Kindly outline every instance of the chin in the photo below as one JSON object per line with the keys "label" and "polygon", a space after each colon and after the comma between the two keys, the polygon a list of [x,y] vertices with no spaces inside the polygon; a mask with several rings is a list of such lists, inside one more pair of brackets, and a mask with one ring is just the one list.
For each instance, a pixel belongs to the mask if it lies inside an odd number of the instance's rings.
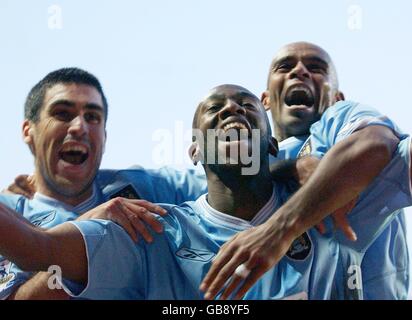
{"label": "chin", "polygon": [[294,120],[289,122],[285,127],[288,133],[288,136],[304,135],[309,134],[311,125],[316,121],[311,122],[308,120],[303,121],[302,119],[296,119]]}
{"label": "chin", "polygon": [[[81,196],[91,188],[92,184],[89,179],[83,179],[79,177],[76,179],[72,179],[62,178],[58,179],[55,183],[56,188],[54,189],[57,189],[59,194],[62,194],[63,196],[72,197]],[[79,184],[79,181],[87,181],[87,183],[83,183]]]}

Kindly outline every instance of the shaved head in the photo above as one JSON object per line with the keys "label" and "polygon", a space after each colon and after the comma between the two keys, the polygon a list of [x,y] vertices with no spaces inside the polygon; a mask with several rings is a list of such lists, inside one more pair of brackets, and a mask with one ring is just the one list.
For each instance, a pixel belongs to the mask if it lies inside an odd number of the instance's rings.
{"label": "shaved head", "polygon": [[307,42],[295,42],[283,46],[276,54],[271,63],[267,80],[267,89],[262,95],[262,101],[266,108],[271,110],[272,117],[275,128],[275,137],[281,141],[292,136],[307,135],[312,124],[319,120],[325,109],[340,100],[344,100],[343,94],[339,90],[339,84],[336,69],[330,56],[325,50],[317,45]]}
{"label": "shaved head", "polygon": [[[257,96],[247,89],[241,86],[232,84],[223,84],[212,88],[204,98],[200,102],[197,107],[194,115],[192,124],[192,128],[195,129],[199,127],[198,118],[199,118],[199,114],[205,102],[209,100],[214,98],[218,98],[225,95],[230,92],[237,96],[246,96],[251,98],[256,101],[256,102],[261,108],[262,112],[266,114],[265,109],[260,100]],[[268,129],[271,130],[269,120],[267,116],[265,116],[268,125]]]}
{"label": "shaved head", "polygon": [[[301,41],[300,42],[296,42],[285,45],[279,49],[275,56],[273,57],[272,62],[270,66],[270,70],[272,70],[274,64],[287,54],[292,51],[301,50],[306,50],[309,48],[314,49],[320,53],[321,53],[325,60],[325,61],[329,66],[329,72],[331,83],[334,88],[338,89],[339,87],[338,77],[336,68],[330,56],[327,51],[326,51],[321,47],[315,44],[309,42]],[[269,70],[267,81],[267,89],[268,87],[271,74]]]}

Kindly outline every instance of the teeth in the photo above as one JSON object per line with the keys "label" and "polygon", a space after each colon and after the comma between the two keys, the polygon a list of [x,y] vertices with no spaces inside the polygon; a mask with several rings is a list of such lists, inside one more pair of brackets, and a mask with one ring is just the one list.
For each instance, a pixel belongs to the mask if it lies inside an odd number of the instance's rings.
{"label": "teeth", "polygon": [[302,87],[298,86],[300,87],[296,87],[291,90],[294,91],[302,91],[306,93],[307,95],[311,95],[311,93],[309,89],[303,86]]}
{"label": "teeth", "polygon": [[223,129],[224,131],[228,131],[228,130],[233,128],[234,129],[246,129],[247,131],[247,127],[242,123],[238,122],[234,122],[230,123],[224,126]]}
{"label": "teeth", "polygon": [[81,152],[79,153],[87,154],[87,148],[81,145],[67,145],[63,147],[61,151],[64,152]]}

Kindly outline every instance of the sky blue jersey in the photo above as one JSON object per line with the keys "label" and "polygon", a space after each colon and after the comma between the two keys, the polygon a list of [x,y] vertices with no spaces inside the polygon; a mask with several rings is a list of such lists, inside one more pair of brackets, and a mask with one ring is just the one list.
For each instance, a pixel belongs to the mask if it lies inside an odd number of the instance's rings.
{"label": "sky blue jersey", "polygon": [[[409,283],[409,260],[406,235],[406,223],[403,209],[371,245],[355,259],[348,253],[342,254],[347,261],[341,263],[345,265],[355,264],[354,260],[361,261],[363,292],[363,299],[406,299],[408,295]],[[287,138],[279,144],[279,152],[278,159],[292,159],[309,154],[321,157],[334,145],[355,131],[370,125],[381,125],[391,128],[401,138],[406,137],[393,122],[373,108],[360,104],[348,101],[342,101],[327,109],[320,121],[314,124],[311,129],[311,135]]]}
{"label": "sky blue jersey", "polygon": [[[231,238],[238,232],[266,221],[289,197],[288,187],[275,183],[272,197],[250,222],[218,212],[209,206],[205,194],[196,201],[177,206],[163,205],[169,212],[168,216],[158,218],[165,224],[164,235],[155,235],[156,239],[151,245],[143,242],[133,243],[123,229],[110,221],[94,220],[72,222],[82,233],[86,248],[88,263],[88,283],[83,287],[64,279],[65,290],[74,297],[92,299],[201,299],[202,295],[198,288],[212,261],[222,244]],[[398,209],[412,204],[410,188],[410,137],[401,142],[391,162],[360,196],[358,203],[349,215],[349,220],[359,239],[355,242],[348,241],[340,232],[335,232],[330,227],[325,235],[320,235],[316,230],[311,229],[295,240],[285,256],[256,283],[245,296],[246,299],[280,299],[293,297],[315,299],[346,298],[349,290],[361,291],[351,279],[353,271],[351,267],[345,270],[342,266],[344,255],[340,252],[362,252],[372,243],[383,229],[390,223]],[[347,289],[342,290],[344,284]]]}
{"label": "sky blue jersey", "polygon": [[[143,199],[153,202],[162,202],[176,204],[196,199],[202,194],[206,192],[207,185],[205,176],[192,170],[179,171],[169,167],[165,167],[158,169],[146,169],[136,166],[129,169],[121,170],[99,170],[93,189],[93,195],[84,202],[75,207],[69,206],[61,202],[43,195],[35,194],[33,201],[21,196],[0,195],[0,202],[21,214],[35,225],[47,228],[75,219],[81,214],[117,196],[136,199]],[[31,273],[23,272],[15,265],[0,257],[0,298],[4,299],[20,285],[31,277]]]}

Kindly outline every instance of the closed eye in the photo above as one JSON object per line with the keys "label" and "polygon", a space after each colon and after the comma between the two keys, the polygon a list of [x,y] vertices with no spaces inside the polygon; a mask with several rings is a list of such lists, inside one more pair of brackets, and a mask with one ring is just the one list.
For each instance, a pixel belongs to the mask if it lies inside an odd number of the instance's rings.
{"label": "closed eye", "polygon": [[310,72],[319,73],[325,73],[326,75],[327,71],[326,68],[322,66],[315,64],[309,64],[308,66],[307,64],[307,68]]}
{"label": "closed eye", "polygon": [[254,104],[246,102],[247,103],[243,103],[242,106],[249,109],[256,109],[256,106]]}
{"label": "closed eye", "polygon": [[218,112],[221,108],[221,105],[213,104],[215,105],[212,105],[207,108],[207,112],[212,113]]}
{"label": "closed eye", "polygon": [[292,69],[293,67],[293,65],[289,63],[282,63],[276,66],[274,71],[286,72]]}

